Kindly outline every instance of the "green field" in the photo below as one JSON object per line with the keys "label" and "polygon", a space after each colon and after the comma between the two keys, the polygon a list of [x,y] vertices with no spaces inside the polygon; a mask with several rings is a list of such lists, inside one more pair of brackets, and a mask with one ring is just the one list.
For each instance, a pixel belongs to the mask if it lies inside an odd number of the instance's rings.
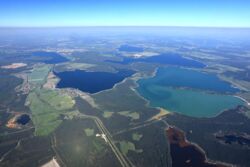
{"label": "green field", "polygon": [[121,152],[125,155],[127,155],[129,151],[133,151],[139,153],[140,153],[144,150],[138,149],[137,150],[135,146],[134,143],[127,141],[120,141],[119,144]]}
{"label": "green field", "polygon": [[51,69],[51,65],[38,65],[40,66],[35,66],[31,72],[31,73],[28,74],[28,81],[30,84],[39,86],[45,83],[46,81],[47,76]]}
{"label": "green field", "polygon": [[89,128],[85,128],[87,129],[84,129],[84,131],[87,137],[88,136],[89,138],[89,136],[93,136],[94,134],[94,129]]}
{"label": "green field", "polygon": [[129,117],[134,120],[136,120],[140,118],[140,117],[139,113],[135,112],[126,111],[122,111],[117,113],[123,116]]}
{"label": "green field", "polygon": [[59,64],[55,66],[55,70],[58,72],[63,71],[67,71],[82,70],[86,70],[90,68],[90,67],[94,67],[96,65],[92,64],[83,63],[79,63],[69,62],[71,63],[67,63]]}
{"label": "green field", "polygon": [[40,136],[44,136],[49,134],[52,132],[61,124],[62,120],[60,119],[60,115],[65,113],[71,110],[75,104],[73,99],[67,95],[63,95],[56,91],[47,90],[43,89],[35,89],[35,90],[31,92],[28,96],[28,97],[27,101],[32,114],[32,120],[35,126],[35,135]]}
{"label": "green field", "polygon": [[105,118],[110,118],[113,114],[115,112],[104,111],[103,116]]}
{"label": "green field", "polygon": [[135,141],[140,141],[143,136],[142,134],[137,133],[133,133],[132,135],[132,139]]}

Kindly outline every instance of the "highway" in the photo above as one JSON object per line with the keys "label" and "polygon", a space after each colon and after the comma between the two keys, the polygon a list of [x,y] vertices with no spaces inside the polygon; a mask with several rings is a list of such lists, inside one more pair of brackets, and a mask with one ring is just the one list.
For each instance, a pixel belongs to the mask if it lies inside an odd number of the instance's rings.
{"label": "highway", "polygon": [[94,120],[97,126],[101,133],[105,135],[107,139],[107,142],[111,148],[115,155],[119,161],[122,167],[131,167],[135,166],[128,160],[128,158],[123,155],[117,147],[113,141],[112,137],[111,135],[102,122],[99,118],[95,116],[91,116],[83,114],[80,115],[84,118],[88,118]]}

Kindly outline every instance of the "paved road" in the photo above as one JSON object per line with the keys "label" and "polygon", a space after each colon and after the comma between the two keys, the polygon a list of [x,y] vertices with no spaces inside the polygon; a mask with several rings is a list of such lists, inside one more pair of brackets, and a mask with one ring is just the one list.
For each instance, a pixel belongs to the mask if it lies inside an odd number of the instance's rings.
{"label": "paved road", "polygon": [[135,166],[128,160],[128,158],[123,155],[117,147],[113,141],[112,137],[111,135],[102,122],[98,117],[86,115],[85,114],[81,114],[82,117],[87,118],[94,120],[98,128],[101,132],[101,133],[105,134],[108,142],[107,142],[111,148],[115,155],[119,161],[122,167],[131,167]]}

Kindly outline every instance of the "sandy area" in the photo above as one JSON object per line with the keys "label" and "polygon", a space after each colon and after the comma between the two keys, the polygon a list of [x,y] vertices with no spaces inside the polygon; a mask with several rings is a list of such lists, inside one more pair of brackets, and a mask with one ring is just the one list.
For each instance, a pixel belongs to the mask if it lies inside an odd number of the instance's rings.
{"label": "sandy area", "polygon": [[54,158],[45,164],[40,167],[60,167],[60,166],[54,157],[52,157]]}
{"label": "sandy area", "polygon": [[23,63],[12,63],[12,64],[4,66],[3,66],[0,68],[7,69],[14,69],[27,66],[27,64]]}
{"label": "sandy area", "polygon": [[57,82],[58,84],[59,79],[55,76],[53,72],[50,72],[47,78],[47,82],[43,85],[44,88],[51,89],[55,89],[56,87]]}
{"label": "sandy area", "polygon": [[162,108],[157,108],[161,111],[159,113],[153,116],[150,120],[153,120],[158,119],[158,120],[162,117],[166,115],[171,114],[171,112],[166,110]]}

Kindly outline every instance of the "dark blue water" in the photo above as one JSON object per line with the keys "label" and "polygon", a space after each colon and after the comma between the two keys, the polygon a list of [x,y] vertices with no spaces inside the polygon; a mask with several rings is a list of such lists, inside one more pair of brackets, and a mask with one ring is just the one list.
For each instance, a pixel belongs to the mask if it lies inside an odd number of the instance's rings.
{"label": "dark blue water", "polygon": [[73,88],[78,89],[84,92],[92,93],[96,93],[103,90],[110,89],[117,83],[121,82],[124,79],[134,74],[134,71],[128,70],[123,70],[116,73],[100,72],[89,72],[82,70],[77,70],[73,71],[67,71],[58,73],[54,73],[61,79],[57,85],[58,88]]}
{"label": "dark blue water", "polygon": [[123,61],[113,61],[109,60],[109,62],[121,64],[129,64],[135,62],[139,62],[156,63],[161,64],[174,65],[188,67],[202,68],[206,66],[203,63],[193,60],[182,57],[181,55],[169,53],[165,53],[167,54],[160,54],[162,55],[148,57],[142,58],[135,58],[125,57],[124,56]]}
{"label": "dark blue water", "polygon": [[143,48],[133,46],[127,45],[121,45],[119,49],[119,51],[132,52],[143,52]]}
{"label": "dark blue water", "polygon": [[21,116],[17,118],[16,122],[19,124],[23,125],[27,124],[30,120],[30,116],[26,114],[25,114],[21,115]]}
{"label": "dark blue water", "polygon": [[43,58],[45,58],[41,60],[41,61],[47,64],[54,64],[61,63],[69,61],[68,59],[64,57],[57,53],[53,52],[45,52],[41,51],[39,52],[33,52],[32,55],[35,56]]}

